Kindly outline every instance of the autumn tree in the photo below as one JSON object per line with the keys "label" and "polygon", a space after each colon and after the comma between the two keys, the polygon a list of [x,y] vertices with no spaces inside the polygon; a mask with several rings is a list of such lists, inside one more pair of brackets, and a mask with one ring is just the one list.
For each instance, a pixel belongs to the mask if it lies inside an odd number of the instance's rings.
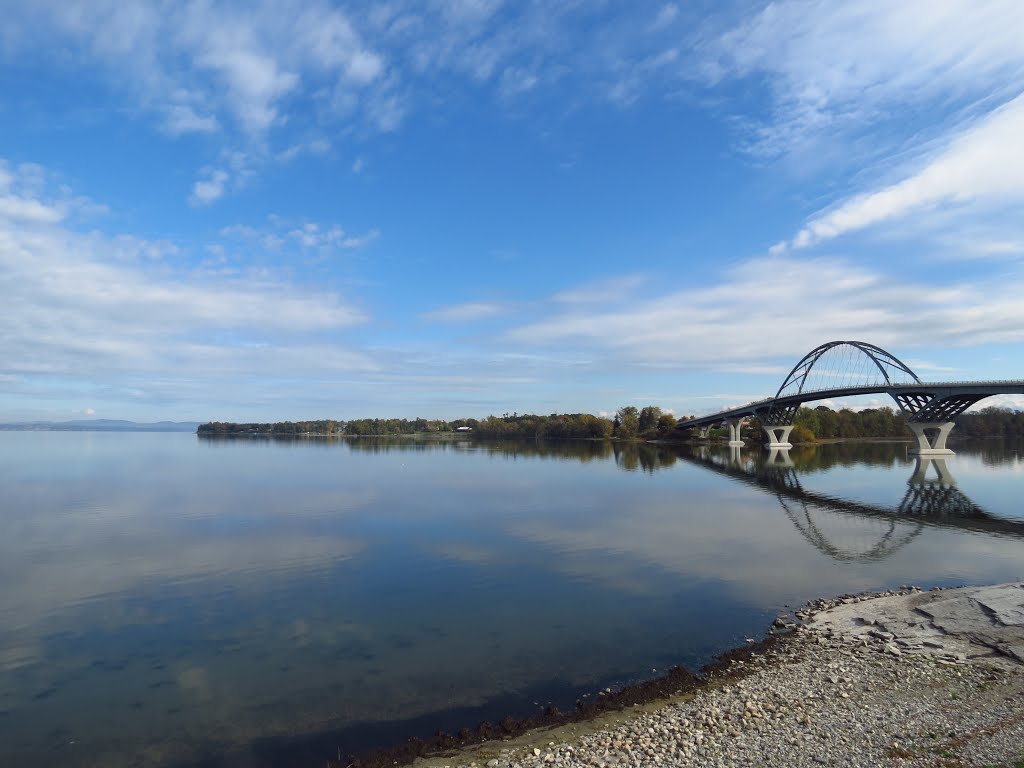
{"label": "autumn tree", "polygon": [[657,424],[662,412],[660,408],[656,406],[650,405],[645,407],[639,412],[638,423],[638,427],[639,433],[645,436],[653,436],[657,428]]}
{"label": "autumn tree", "polygon": [[617,436],[622,439],[632,439],[636,437],[639,431],[639,426],[640,422],[638,409],[633,406],[624,406],[618,410],[616,415],[619,423]]}

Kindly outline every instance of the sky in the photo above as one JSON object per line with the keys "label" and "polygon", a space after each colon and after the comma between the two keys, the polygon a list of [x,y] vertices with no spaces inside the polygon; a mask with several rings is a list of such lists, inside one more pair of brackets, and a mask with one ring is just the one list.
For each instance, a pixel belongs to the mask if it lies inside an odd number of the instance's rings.
{"label": "sky", "polygon": [[[774,2],[383,0],[379,2],[172,0],[0,0],[0,421],[93,418],[259,421],[374,417],[477,418],[501,413],[612,412],[623,405],[656,405],[677,415],[708,413],[772,394],[808,350],[833,339],[856,339],[884,347],[927,380],[1024,379],[1024,4],[1016,0],[778,0]],[[1024,398],[1010,396],[981,403],[1024,408]]]}

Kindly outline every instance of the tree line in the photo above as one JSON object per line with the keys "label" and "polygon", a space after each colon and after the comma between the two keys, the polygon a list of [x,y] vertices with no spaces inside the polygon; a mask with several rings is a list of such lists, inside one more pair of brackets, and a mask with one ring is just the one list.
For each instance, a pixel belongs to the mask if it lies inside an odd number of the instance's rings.
{"label": "tree line", "polygon": [[974,437],[1015,437],[1024,436],[1024,411],[1013,411],[992,407],[987,407],[975,412],[966,413],[957,418],[957,430],[961,436]]}
{"label": "tree line", "polygon": [[818,406],[813,408],[803,407],[799,408],[794,418],[794,429],[790,439],[796,442],[809,442],[815,439],[856,438],[902,438],[910,435],[903,412],[888,407],[864,409],[859,411],[844,409],[836,411],[824,406]]}
{"label": "tree line", "polygon": [[[679,428],[687,419],[677,420],[675,416],[652,405],[641,408],[626,406],[618,409],[612,418],[583,413],[539,415],[514,413],[477,419],[440,420],[392,418],[385,419],[323,420],[269,423],[212,422],[199,426],[198,433],[205,436],[255,436],[282,437],[307,435],[330,436],[389,436],[419,434],[467,433],[480,438],[497,438],[623,440],[685,440],[694,437],[691,432]],[[790,441],[803,444],[819,439],[863,438],[906,438],[910,436],[905,414],[887,407],[854,411],[850,409],[833,410],[825,406],[798,408]],[[962,415],[956,419],[958,437],[1001,437],[1024,436],[1024,412],[991,407]],[[762,436],[758,419],[750,419],[747,428],[756,440]],[[712,436],[721,434],[713,429]]]}
{"label": "tree line", "polygon": [[660,407],[651,405],[639,409],[634,406],[625,406],[617,410],[613,418],[583,413],[539,415],[529,414],[505,414],[501,417],[490,416],[479,423],[474,432],[477,436],[495,438],[520,437],[531,438],[568,438],[632,440],[637,439],[669,439],[686,437],[677,431],[677,419],[671,414],[662,411]]}
{"label": "tree line", "polygon": [[198,427],[198,434],[206,436],[297,436],[306,435],[329,436],[388,436],[408,434],[448,433],[458,431],[460,427],[473,428],[479,422],[475,419],[459,419],[454,421],[394,418],[384,418],[346,420],[324,420],[266,423],[209,422]]}
{"label": "tree line", "polygon": [[489,438],[553,438],[606,439],[612,437],[612,422],[606,418],[584,413],[573,414],[551,414],[547,416],[531,414],[505,414],[501,416],[492,415],[479,422],[474,431],[475,436]]}

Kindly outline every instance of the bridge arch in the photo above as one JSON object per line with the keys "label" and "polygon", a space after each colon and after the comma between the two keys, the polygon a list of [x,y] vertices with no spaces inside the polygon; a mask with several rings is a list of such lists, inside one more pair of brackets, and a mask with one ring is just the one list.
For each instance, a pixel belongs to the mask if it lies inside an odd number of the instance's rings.
{"label": "bridge arch", "polygon": [[[886,350],[865,342],[850,340],[827,342],[810,351],[797,363],[783,382],[775,396],[777,398],[799,394],[816,389],[831,389],[846,385],[866,386],[875,383],[884,386],[891,386],[901,384],[921,384],[920,379],[908,366]],[[808,378],[818,365],[817,373],[831,378],[826,386],[808,388]]]}

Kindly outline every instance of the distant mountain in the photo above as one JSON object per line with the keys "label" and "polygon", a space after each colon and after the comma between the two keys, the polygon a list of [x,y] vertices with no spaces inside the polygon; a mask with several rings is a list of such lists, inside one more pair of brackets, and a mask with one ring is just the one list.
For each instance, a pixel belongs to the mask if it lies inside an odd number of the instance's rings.
{"label": "distant mountain", "polygon": [[182,422],[164,421],[149,423],[141,423],[124,420],[100,419],[89,419],[87,420],[73,420],[61,422],[38,421],[34,422],[19,422],[0,424],[0,430],[13,431],[109,431],[142,432],[195,432],[201,422]]}

